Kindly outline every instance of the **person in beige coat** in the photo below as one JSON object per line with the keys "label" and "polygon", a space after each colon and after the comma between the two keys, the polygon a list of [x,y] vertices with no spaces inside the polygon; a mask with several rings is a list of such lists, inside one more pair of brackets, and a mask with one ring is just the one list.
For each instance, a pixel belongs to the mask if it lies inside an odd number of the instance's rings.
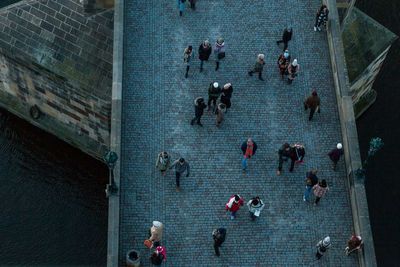
{"label": "person in beige coat", "polygon": [[226,110],[226,105],[224,103],[220,103],[219,102],[218,107],[215,113],[216,115],[216,126],[219,127],[223,121],[224,119],[224,114]]}
{"label": "person in beige coat", "polygon": [[150,229],[150,235],[149,240],[153,242],[153,246],[151,247],[155,247],[160,246],[162,237],[163,229],[164,227],[162,223],[158,221],[153,221],[152,224],[153,224],[151,228]]}

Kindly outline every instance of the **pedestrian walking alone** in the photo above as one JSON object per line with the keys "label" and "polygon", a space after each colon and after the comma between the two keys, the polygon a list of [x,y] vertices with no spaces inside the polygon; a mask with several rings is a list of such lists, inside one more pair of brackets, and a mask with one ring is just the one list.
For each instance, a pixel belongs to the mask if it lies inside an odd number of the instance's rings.
{"label": "pedestrian walking alone", "polygon": [[228,201],[225,206],[225,209],[230,212],[231,216],[231,220],[235,219],[237,211],[241,208],[239,207],[244,205],[244,200],[240,195],[236,194],[237,195],[232,195]]}
{"label": "pedestrian walking alone", "polygon": [[266,56],[263,54],[258,54],[256,62],[254,68],[252,70],[248,71],[248,75],[251,76],[254,74],[252,73],[258,73],[258,78],[263,81],[265,80],[262,78],[262,74],[263,68],[265,64],[264,57]]}
{"label": "pedestrian walking alone", "polygon": [[322,197],[329,191],[329,187],[328,187],[325,179],[322,180],[322,181],[317,184],[313,186],[313,191],[316,198],[315,201],[314,205],[317,205]]}
{"label": "pedestrian walking alone", "polygon": [[329,10],[328,9],[326,5],[322,5],[318,10],[316,14],[316,18],[314,27],[314,31],[321,31],[321,25],[323,24],[326,29],[326,23],[328,19]]}
{"label": "pedestrian walking alone", "polygon": [[347,243],[347,247],[345,248],[345,252],[347,256],[351,254],[353,252],[361,249],[363,244],[363,241],[361,237],[362,236],[352,235],[350,239],[349,239]]}
{"label": "pedestrian walking alone", "polygon": [[218,38],[215,44],[214,48],[214,52],[216,60],[216,66],[215,70],[217,71],[218,70],[220,65],[220,61],[224,58],[225,58],[225,43],[223,38]]}
{"label": "pedestrian walking alone", "polygon": [[196,0],[189,0],[191,9],[194,10],[196,9]]}
{"label": "pedestrian walking alone", "polygon": [[299,144],[289,145],[288,143],[284,143],[278,151],[278,155],[279,157],[278,162],[278,166],[277,175],[280,175],[282,171],[282,166],[284,161],[288,161],[289,158],[291,161],[289,171],[292,172],[294,168],[295,162],[300,163],[303,161],[305,154],[305,149],[303,145]]}
{"label": "pedestrian walking alone", "polygon": [[306,177],[305,182],[306,182],[306,186],[303,197],[303,201],[309,201],[310,199],[310,197],[311,191],[314,185],[318,184],[317,170],[316,169],[312,169],[312,170],[306,173]]}
{"label": "pedestrian walking alone", "polygon": [[224,114],[226,111],[226,105],[222,103],[219,103],[215,113],[216,115],[216,126],[219,127],[223,121],[224,119]]}
{"label": "pedestrian walking alone", "polygon": [[177,0],[177,3],[179,11],[179,15],[182,16],[183,14],[183,10],[184,12],[186,0]]}
{"label": "pedestrian walking alone", "polygon": [[277,41],[277,43],[278,47],[280,43],[284,43],[284,46],[283,51],[285,51],[288,47],[288,43],[292,38],[293,31],[292,28],[287,28],[289,27],[285,28],[282,35],[282,39]]}
{"label": "pedestrian walking alone", "polygon": [[195,111],[195,116],[191,121],[191,125],[193,125],[195,121],[196,121],[199,126],[203,127],[203,126],[200,121],[202,116],[204,112],[204,110],[207,106],[204,102],[204,98],[200,97],[199,97],[194,100]]}
{"label": "pedestrian walking alone", "polygon": [[226,238],[226,229],[224,228],[213,229],[212,235],[214,242],[214,248],[216,256],[220,256],[220,252],[219,249],[222,245]]}
{"label": "pedestrian walking alone", "polygon": [[320,99],[315,89],[312,92],[311,96],[310,96],[305,100],[304,105],[304,110],[310,109],[309,117],[308,120],[311,121],[315,112],[318,111],[316,112],[320,113]]}
{"label": "pedestrian walking alone", "polygon": [[148,240],[149,240],[152,242],[152,246],[149,248],[160,246],[162,238],[164,226],[161,222],[157,221],[153,221],[152,223],[152,227],[150,229],[150,236]]}
{"label": "pedestrian walking alone", "polygon": [[281,75],[281,79],[283,80],[285,74],[286,74],[289,64],[290,64],[290,60],[291,58],[288,50],[285,50],[283,54],[279,55],[277,62],[280,75]]}
{"label": "pedestrian walking alone", "polygon": [[319,260],[323,255],[323,254],[327,252],[331,245],[330,238],[328,235],[327,237],[326,237],[318,242],[316,246],[317,248],[316,254],[316,258]]}
{"label": "pedestrian walking alone", "polygon": [[158,168],[161,172],[161,173],[164,177],[166,173],[166,171],[169,167],[170,163],[170,157],[168,153],[164,151],[165,152],[160,152],[158,155],[156,163],[156,168]]}
{"label": "pedestrian walking alone", "polygon": [[193,50],[191,45],[189,45],[184,51],[184,62],[186,65],[186,69],[185,78],[188,78],[188,73],[190,68],[190,64],[192,60],[193,56]]}
{"label": "pedestrian walking alone", "polygon": [[297,76],[300,69],[300,67],[296,59],[295,58],[291,64],[290,63],[287,69],[288,75],[288,82],[290,85]]}
{"label": "pedestrian walking alone", "polygon": [[231,99],[233,91],[233,88],[231,83],[226,83],[228,84],[225,84],[221,92],[221,97],[220,99],[221,103],[225,104],[226,106],[226,107],[225,114],[227,111],[231,106]]}
{"label": "pedestrian walking alone", "polygon": [[152,264],[155,265],[161,265],[163,261],[166,261],[166,248],[163,246],[158,246],[154,252],[151,255],[150,259]]}
{"label": "pedestrian walking alone", "polygon": [[211,45],[208,40],[206,40],[201,44],[200,45],[198,50],[199,58],[201,63],[200,64],[200,72],[204,71],[203,70],[203,65],[204,61],[208,61],[209,58],[212,52],[212,48]]}
{"label": "pedestrian walking alone", "polygon": [[241,148],[243,155],[242,164],[242,168],[244,172],[246,171],[248,163],[247,165],[248,158],[249,159],[255,155],[257,148],[257,144],[251,139],[253,138],[248,138],[248,140],[242,143]]}
{"label": "pedestrian walking alone", "polygon": [[186,162],[184,158],[179,158],[179,159],[174,161],[172,165],[171,165],[169,169],[175,167],[176,185],[176,191],[179,192],[180,190],[180,178],[182,174],[186,171],[186,177],[189,177],[190,173],[190,167],[188,163],[189,162]]}
{"label": "pedestrian walking alone", "polygon": [[208,91],[208,111],[210,111],[211,107],[211,101],[213,104],[213,108],[212,110],[214,113],[217,106],[216,105],[217,101],[221,93],[221,89],[219,86],[218,82],[213,82],[212,84],[211,82]]}
{"label": "pedestrian walking alone", "polygon": [[253,221],[260,216],[260,212],[262,211],[265,206],[265,205],[261,199],[257,196],[253,198],[247,203],[250,215],[250,217]]}
{"label": "pedestrian walking alone", "polygon": [[337,170],[336,169],[337,164],[344,152],[343,151],[342,144],[340,143],[338,143],[335,149],[331,150],[328,154],[328,155],[332,162],[333,163],[332,168],[333,170]]}

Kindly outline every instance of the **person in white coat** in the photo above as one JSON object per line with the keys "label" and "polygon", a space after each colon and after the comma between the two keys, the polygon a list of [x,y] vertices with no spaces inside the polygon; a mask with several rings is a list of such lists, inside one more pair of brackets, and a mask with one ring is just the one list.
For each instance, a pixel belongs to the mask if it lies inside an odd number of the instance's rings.
{"label": "person in white coat", "polygon": [[253,198],[247,203],[247,204],[250,214],[250,216],[253,221],[258,217],[260,216],[260,212],[262,211],[265,206],[265,205],[261,199],[257,196]]}

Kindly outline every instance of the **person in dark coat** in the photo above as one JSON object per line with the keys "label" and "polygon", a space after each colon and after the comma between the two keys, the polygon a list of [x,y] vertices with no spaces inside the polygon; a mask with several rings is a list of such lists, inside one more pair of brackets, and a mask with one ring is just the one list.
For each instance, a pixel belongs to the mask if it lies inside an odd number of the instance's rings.
{"label": "person in dark coat", "polygon": [[254,74],[252,73],[258,73],[258,78],[263,81],[265,80],[262,78],[262,74],[263,68],[265,64],[264,58],[265,56],[264,54],[260,54],[257,56],[257,60],[253,69],[248,72],[248,75],[251,76]]}
{"label": "person in dark coat", "polygon": [[326,5],[322,5],[317,12],[316,17],[314,28],[314,31],[321,31],[321,27],[320,29],[321,24],[324,24],[325,28],[326,26],[326,22],[328,19],[328,17],[329,11]]}
{"label": "person in dark coat", "polygon": [[233,91],[233,88],[231,83],[226,83],[228,84],[225,84],[221,93],[221,97],[220,99],[221,103],[225,104],[226,105],[225,114],[227,111],[231,106],[231,99]]}
{"label": "person in dark coat", "polygon": [[289,84],[291,84],[295,78],[295,76],[296,78],[300,69],[300,67],[297,61],[297,59],[294,59],[292,63],[290,63],[287,69],[288,78],[287,80]]}
{"label": "person in dark coat", "polygon": [[203,126],[200,121],[201,118],[204,112],[204,110],[207,106],[204,102],[204,98],[200,97],[199,97],[194,100],[195,109],[195,116],[191,121],[191,125],[193,125],[196,120],[198,122],[196,123],[202,127]]}
{"label": "person in dark coat", "polygon": [[220,256],[219,246],[220,248],[222,244],[225,241],[226,237],[226,229],[224,228],[217,228],[219,229],[214,229],[212,233],[213,238],[214,242],[214,248],[216,256]]}
{"label": "person in dark coat", "polygon": [[221,93],[221,89],[219,86],[218,82],[213,82],[215,83],[210,83],[210,85],[208,91],[208,112],[211,108],[211,101],[213,104],[213,112],[215,112],[216,107],[216,103]]}
{"label": "person in dark coat", "polygon": [[194,10],[196,9],[196,0],[189,0],[191,9]]}
{"label": "person in dark coat", "polygon": [[225,58],[225,43],[223,38],[221,37],[219,38],[218,38],[214,46],[214,53],[216,62],[216,66],[215,70],[217,71],[218,70],[220,65],[220,61],[224,58]]}
{"label": "person in dark coat", "polygon": [[317,170],[315,169],[313,169],[306,173],[306,177],[305,182],[306,182],[306,186],[303,197],[303,201],[305,201],[305,202],[310,200],[310,197],[311,191],[314,185],[318,184]]}
{"label": "person in dark coat", "polygon": [[283,79],[285,74],[286,74],[288,67],[289,66],[291,57],[288,50],[285,50],[284,53],[279,56],[277,61],[279,72],[281,76],[282,81]]}
{"label": "person in dark coat", "polygon": [[309,107],[310,108],[309,119],[310,122],[316,110],[318,113],[320,113],[320,99],[315,89],[312,92],[311,96],[310,96],[305,100],[304,104],[304,108],[306,111]]}
{"label": "person in dark coat", "polygon": [[288,160],[289,158],[291,161],[291,163],[289,171],[292,172],[294,168],[295,163],[298,162],[298,163],[302,162],[305,155],[305,151],[304,146],[303,146],[299,144],[289,145],[288,143],[284,143],[278,152],[279,158],[279,162],[278,166],[277,175],[280,175],[282,170],[282,166],[283,162]]}
{"label": "person in dark coat", "polygon": [[338,143],[335,149],[331,150],[328,154],[328,155],[333,163],[332,169],[335,170],[336,170],[336,168],[337,164],[340,159],[340,158],[343,154],[343,150],[342,145],[341,143]]}
{"label": "person in dark coat", "polygon": [[242,143],[241,147],[242,153],[243,151],[242,168],[244,172],[245,172],[247,168],[247,160],[251,158],[251,157],[255,155],[257,148],[257,144],[251,139],[253,138],[248,138],[248,140]]}
{"label": "person in dark coat", "polygon": [[200,62],[201,60],[200,68],[200,72],[204,71],[203,70],[203,62],[208,60],[212,52],[212,47],[208,40],[206,40],[201,44],[200,45],[198,51]]}
{"label": "person in dark coat", "polygon": [[288,46],[288,42],[291,40],[293,31],[292,28],[285,28],[282,35],[282,39],[278,41],[277,42],[278,47],[279,45],[279,44],[283,42],[284,44],[283,52],[284,51],[286,50]]}

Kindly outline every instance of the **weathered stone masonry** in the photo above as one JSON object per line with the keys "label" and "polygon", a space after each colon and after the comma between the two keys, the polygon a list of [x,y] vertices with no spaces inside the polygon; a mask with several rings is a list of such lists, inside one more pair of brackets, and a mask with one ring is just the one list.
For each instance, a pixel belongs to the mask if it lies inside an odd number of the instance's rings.
{"label": "weathered stone masonry", "polygon": [[[101,157],[109,146],[110,119],[111,107],[113,20],[113,10],[107,10],[90,17],[84,12],[84,8],[79,0],[45,0],[35,1],[27,0],[0,10],[0,105],[37,126],[55,135],[95,157]],[[41,117],[35,120],[30,116],[29,111],[33,105],[37,105],[42,113]]]}

